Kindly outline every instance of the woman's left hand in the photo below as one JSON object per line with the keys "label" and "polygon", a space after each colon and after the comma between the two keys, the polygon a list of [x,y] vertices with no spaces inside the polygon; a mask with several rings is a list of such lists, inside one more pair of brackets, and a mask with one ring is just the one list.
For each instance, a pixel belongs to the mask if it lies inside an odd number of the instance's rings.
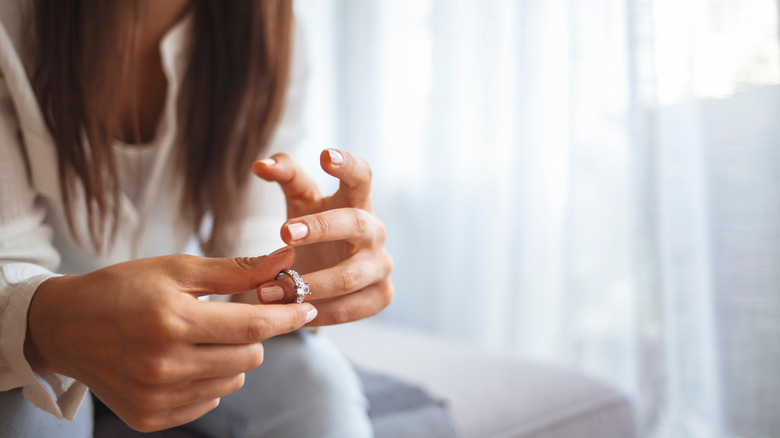
{"label": "woman's left hand", "polygon": [[[376,314],[390,303],[394,294],[390,278],[392,260],[384,247],[386,236],[384,225],[374,214],[370,197],[371,169],[363,159],[335,149],[328,149],[321,152],[320,161],[324,171],[340,180],[340,187],[333,195],[322,197],[316,185],[287,154],[279,154],[253,164],[254,173],[265,180],[279,183],[286,197],[288,219],[281,229],[281,237],[288,245],[295,246],[297,255],[294,267],[311,286],[311,295],[306,299],[318,308],[318,315],[308,326],[339,324],[356,320]],[[285,278],[261,285],[258,289],[258,297],[262,303],[290,302],[295,298],[291,280]]]}

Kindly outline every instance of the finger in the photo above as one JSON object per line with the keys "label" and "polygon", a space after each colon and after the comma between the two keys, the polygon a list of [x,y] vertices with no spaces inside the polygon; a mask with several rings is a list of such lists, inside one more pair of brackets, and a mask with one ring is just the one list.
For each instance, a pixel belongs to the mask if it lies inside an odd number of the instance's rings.
{"label": "finger", "polygon": [[281,238],[290,245],[306,245],[320,242],[344,240],[354,244],[363,241],[377,241],[384,244],[385,236],[384,224],[374,215],[364,210],[357,208],[340,208],[300,217],[287,221],[281,228]]}
{"label": "finger", "polygon": [[186,354],[179,357],[178,363],[179,369],[172,372],[176,377],[176,382],[212,378],[220,378],[234,375],[252,370],[261,365],[264,355],[263,345],[259,342],[251,344],[219,345],[221,344],[197,345]]}
{"label": "finger", "polygon": [[196,295],[219,294],[232,294],[254,289],[260,284],[271,280],[282,270],[291,267],[295,258],[295,251],[290,247],[285,247],[267,256],[226,258],[186,257],[177,257],[171,266],[167,266],[173,278],[177,280],[181,290]]}
{"label": "finger", "polygon": [[238,374],[224,377],[200,379],[191,381],[186,381],[179,384],[160,387],[138,387],[139,394],[127,401],[137,408],[152,412],[185,406],[226,396],[238,390],[243,386],[245,379],[245,373]]}
{"label": "finger", "polygon": [[191,422],[217,407],[220,402],[219,398],[203,401],[172,409],[168,409],[152,414],[141,412],[137,415],[129,415],[117,413],[122,420],[132,428],[140,432],[151,432],[169,428]]}
{"label": "finger", "polygon": [[191,382],[181,385],[177,390],[172,392],[173,398],[170,402],[170,406],[178,407],[193,403],[196,403],[226,396],[235,392],[243,387],[245,380],[245,373],[236,374],[236,375],[217,378],[204,379]]}
{"label": "finger", "polygon": [[132,370],[131,374],[132,380],[144,387],[155,386],[163,386],[168,387],[186,381],[231,376],[254,369],[262,363],[263,357],[263,348],[260,342],[248,344],[231,344],[227,345],[217,344],[182,345],[174,351],[170,350],[164,354],[156,355],[140,355],[129,358],[128,363]]}
{"label": "finger", "polygon": [[371,210],[370,199],[370,195],[372,175],[372,170],[366,161],[361,158],[340,150],[334,149],[327,149],[322,151],[320,158],[321,165],[324,171],[340,180],[340,186],[334,197],[343,201],[346,205]]}
{"label": "finger", "polygon": [[[311,295],[306,299],[313,301],[337,297],[361,290],[373,284],[378,283],[389,276],[392,269],[392,258],[383,250],[379,255],[352,257],[330,268],[310,273],[303,276],[303,281],[310,284]],[[260,285],[258,297],[262,303],[281,302],[293,302],[296,296],[294,282],[285,275],[283,278]],[[279,298],[278,289],[282,290],[284,298]]]}
{"label": "finger", "polygon": [[187,329],[186,339],[190,342],[197,344],[243,344],[259,342],[274,336],[291,332],[300,328],[316,316],[317,310],[310,304],[306,303],[299,305],[253,305],[240,303],[200,301],[194,300],[189,303],[185,318]]}
{"label": "finger", "polygon": [[357,292],[317,303],[319,314],[308,326],[319,326],[340,324],[354,321],[374,315],[386,307],[392,300],[394,292],[393,287],[389,279],[377,284],[375,284]]}
{"label": "finger", "polygon": [[252,167],[255,174],[265,180],[278,183],[282,189],[288,202],[297,203],[309,203],[318,201],[320,197],[319,189],[316,185],[293,159],[286,154],[275,154],[270,158],[254,162]]}

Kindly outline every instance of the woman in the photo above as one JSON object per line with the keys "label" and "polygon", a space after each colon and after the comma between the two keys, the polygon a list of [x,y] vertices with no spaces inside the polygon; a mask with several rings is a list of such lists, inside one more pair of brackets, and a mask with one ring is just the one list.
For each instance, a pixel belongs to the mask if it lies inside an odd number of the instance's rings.
{"label": "woman", "polygon": [[[325,198],[291,158],[281,152],[252,163],[296,142],[302,78],[298,54],[293,62],[291,1],[224,2],[219,0],[112,2],[93,0],[13,0],[0,3],[0,189],[0,406],[0,428],[10,436],[89,436],[91,408],[86,387],[132,428],[146,432],[186,424],[212,436],[370,436],[363,398],[353,370],[324,338],[297,329],[346,322],[372,315],[386,306],[392,298],[391,261],[384,248],[384,227],[371,211],[369,166],[362,160],[339,150],[324,150],[320,158],[323,170],[341,181],[337,193]],[[292,266],[311,287],[311,296],[297,295],[289,275],[278,274]],[[194,235],[209,258],[176,255]],[[266,256],[256,256],[271,251],[280,222],[284,247]],[[273,210],[286,201],[287,221],[274,219]],[[196,299],[211,293],[229,297],[230,303]],[[280,184],[285,199],[271,190],[270,181]]]}

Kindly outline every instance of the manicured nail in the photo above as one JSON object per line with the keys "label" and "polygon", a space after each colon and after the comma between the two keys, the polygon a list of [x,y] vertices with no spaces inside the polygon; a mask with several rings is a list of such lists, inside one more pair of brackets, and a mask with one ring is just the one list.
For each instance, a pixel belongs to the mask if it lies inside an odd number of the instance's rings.
{"label": "manicured nail", "polygon": [[261,297],[264,302],[273,302],[281,300],[284,296],[284,291],[281,286],[275,285],[265,286],[261,287],[260,292]]}
{"label": "manicured nail", "polygon": [[305,324],[309,323],[310,322],[317,316],[318,312],[316,308],[313,307],[307,312],[306,317]]}
{"label": "manicured nail", "polygon": [[343,163],[344,159],[343,155],[338,151],[334,149],[329,149],[328,152],[330,159],[331,163],[337,165]]}
{"label": "manicured nail", "polygon": [[306,237],[308,233],[308,227],[305,225],[307,224],[299,223],[288,224],[288,229],[292,240],[300,240]]}
{"label": "manicured nail", "polygon": [[291,249],[291,247],[287,246],[276,250],[270,254],[268,255],[271,256],[275,256],[287,251]]}
{"label": "manicured nail", "polygon": [[268,166],[272,166],[276,164],[276,160],[272,158],[265,158],[267,159],[260,160],[258,161]]}

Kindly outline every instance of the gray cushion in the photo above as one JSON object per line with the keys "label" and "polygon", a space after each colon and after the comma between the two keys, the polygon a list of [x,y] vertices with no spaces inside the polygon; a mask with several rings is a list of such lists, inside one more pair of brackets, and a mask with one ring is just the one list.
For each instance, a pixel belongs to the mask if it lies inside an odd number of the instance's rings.
{"label": "gray cushion", "polygon": [[376,438],[394,438],[398,437],[413,438],[452,438],[461,436],[447,410],[443,401],[433,399],[421,388],[384,374],[365,370],[358,367],[357,370],[365,386],[365,392],[370,404],[369,416],[373,425]]}
{"label": "gray cushion", "polygon": [[421,387],[435,398],[446,400],[457,425],[465,437],[581,438],[586,437],[611,438],[629,438],[635,436],[632,407],[628,398],[608,385],[574,371],[555,366],[542,364],[434,338],[412,331],[367,321],[339,326],[329,327],[324,331],[357,365],[389,374]]}

